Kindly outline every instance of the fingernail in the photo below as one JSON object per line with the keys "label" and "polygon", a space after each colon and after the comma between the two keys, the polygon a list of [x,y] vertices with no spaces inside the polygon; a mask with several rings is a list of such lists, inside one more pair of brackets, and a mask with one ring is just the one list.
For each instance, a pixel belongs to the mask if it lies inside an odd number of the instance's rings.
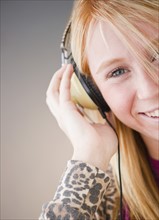
{"label": "fingernail", "polygon": [[66,68],[68,64],[63,63],[61,67],[61,69],[65,69]]}
{"label": "fingernail", "polygon": [[72,69],[72,64],[68,64],[67,67],[67,69],[71,69],[70,68]]}

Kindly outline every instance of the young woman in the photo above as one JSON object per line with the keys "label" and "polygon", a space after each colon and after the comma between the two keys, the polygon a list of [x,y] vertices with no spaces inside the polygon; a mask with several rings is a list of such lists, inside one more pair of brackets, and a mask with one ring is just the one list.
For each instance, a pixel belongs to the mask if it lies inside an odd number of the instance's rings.
{"label": "young woman", "polygon": [[[75,2],[71,18],[71,48],[74,59],[81,72],[91,76],[111,110],[110,112],[105,113],[108,119],[114,126],[116,133],[106,121],[104,124],[96,123],[90,123],[79,110],[77,106],[71,101],[70,88],[70,82],[73,72],[73,68],[71,64],[65,65],[55,73],[50,83],[47,93],[47,103],[50,110],[57,120],[58,124],[71,141],[74,151],[72,158],[68,163],[66,171],[63,176],[53,200],[44,206],[40,219],[89,219],[112,220],[120,218],[124,220],[129,219],[136,219],[155,220],[159,219],[159,100],[159,89],[158,85],[159,69],[159,50],[158,46],[159,34],[159,5],[157,0],[79,0]],[[117,158],[118,140],[120,145],[121,163],[122,195],[122,202],[123,206],[122,213],[120,213],[120,189],[118,170]]]}

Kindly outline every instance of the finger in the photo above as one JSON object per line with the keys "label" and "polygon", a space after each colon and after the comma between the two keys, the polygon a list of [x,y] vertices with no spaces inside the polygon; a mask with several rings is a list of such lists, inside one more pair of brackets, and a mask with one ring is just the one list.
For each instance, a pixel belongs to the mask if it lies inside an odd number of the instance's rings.
{"label": "finger", "polygon": [[67,65],[63,65],[65,66],[62,66],[59,70],[55,72],[51,80],[48,88],[46,94],[46,96],[50,96],[51,94],[51,97],[54,92],[54,94],[60,91],[59,90],[61,80],[63,73],[66,68]]}
{"label": "finger", "polygon": [[73,73],[73,68],[71,64],[69,64],[66,69],[61,80],[60,89],[60,100],[61,102],[65,102],[70,101],[70,91],[71,81],[71,77]]}
{"label": "finger", "polygon": [[46,99],[46,103],[50,111],[55,117],[57,120],[58,118],[58,106],[56,101],[56,103],[49,97],[51,96],[47,96]]}

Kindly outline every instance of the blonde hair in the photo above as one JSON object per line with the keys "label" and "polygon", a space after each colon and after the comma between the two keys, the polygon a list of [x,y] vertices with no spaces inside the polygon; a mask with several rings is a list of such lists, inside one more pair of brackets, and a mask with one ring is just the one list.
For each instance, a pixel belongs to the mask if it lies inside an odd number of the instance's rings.
{"label": "blonde hair", "polygon": [[[89,36],[89,30],[95,21],[108,21],[119,31],[121,39],[130,50],[137,58],[151,78],[158,84],[158,78],[156,69],[149,58],[145,54],[145,48],[153,55],[158,53],[158,40],[154,41],[151,40],[147,33],[144,32],[141,26],[137,25],[139,21],[148,24],[154,29],[158,30],[158,16],[159,7],[158,0],[114,0],[79,0],[75,2],[71,18],[72,23],[71,26],[71,46],[73,55],[76,62],[81,71],[87,74],[91,74],[88,65],[86,49]],[[148,154],[145,146],[139,134],[126,126],[114,116],[121,149],[121,166],[124,202],[129,206],[132,219],[159,219],[159,210],[158,208],[159,204],[158,189],[153,176],[149,163]],[[118,183],[118,176],[117,165],[112,162]],[[133,40],[134,38],[138,40],[140,48],[133,44]]]}

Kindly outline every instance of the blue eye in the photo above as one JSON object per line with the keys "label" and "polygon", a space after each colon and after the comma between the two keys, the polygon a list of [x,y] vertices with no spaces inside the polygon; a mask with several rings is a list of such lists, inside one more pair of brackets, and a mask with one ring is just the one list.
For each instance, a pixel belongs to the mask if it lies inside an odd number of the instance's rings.
{"label": "blue eye", "polygon": [[110,77],[118,77],[128,72],[129,70],[122,68],[117,68],[117,69],[112,72],[111,71]]}

